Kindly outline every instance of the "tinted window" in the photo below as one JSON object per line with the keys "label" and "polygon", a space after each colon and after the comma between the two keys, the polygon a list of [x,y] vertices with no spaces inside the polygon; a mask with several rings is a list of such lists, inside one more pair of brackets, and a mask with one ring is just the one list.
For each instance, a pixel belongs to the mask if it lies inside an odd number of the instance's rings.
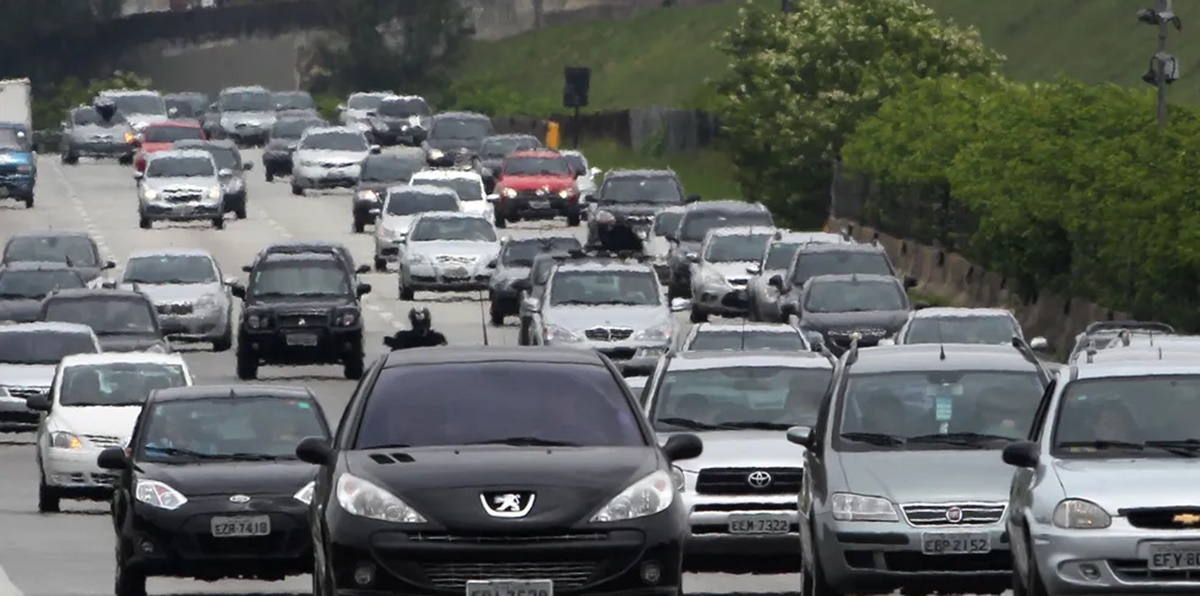
{"label": "tinted window", "polygon": [[739,366],[704,370],[668,371],[658,391],[651,417],[656,430],[665,431],[718,428],[776,428],[781,430],[796,425],[815,426],[818,409],[825,395],[832,376],[831,370],[784,367],[751,367]]}
{"label": "tinted window", "polygon": [[787,269],[790,265],[796,253],[801,245],[794,243],[786,243],[778,242],[771,244],[767,254],[765,263],[764,270],[776,270]]}
{"label": "tinted window", "polygon": [[668,237],[673,235],[678,228],[680,220],[682,219],[683,213],[678,211],[672,211],[670,212],[663,212],[658,214],[655,219],[653,233],[657,236],[663,237],[664,236]]}
{"label": "tinted window", "polygon": [[109,406],[142,405],[152,390],[186,386],[187,380],[182,366],[178,365],[155,363],[107,363],[103,364],[70,366],[64,370],[59,400],[62,406]]}
{"label": "tinted window", "polygon": [[400,191],[390,193],[387,201],[386,212],[391,215],[406,216],[420,213],[441,211],[446,212],[458,212],[459,208],[455,196],[447,194],[437,194],[417,192]]}
{"label": "tinted window", "polygon": [[144,132],[144,141],[150,143],[169,143],[182,140],[200,140],[204,138],[201,129],[196,127],[180,126],[153,126],[147,128]]}
{"label": "tinted window", "polygon": [[546,158],[542,157],[511,157],[506,160],[504,166],[504,174],[514,176],[570,176],[571,172],[567,161],[561,157]]}
{"label": "tinted window", "polygon": [[509,266],[518,266],[531,267],[536,256],[548,252],[560,252],[583,249],[579,239],[572,237],[545,237],[547,238],[513,240],[506,244],[501,255],[501,262]]}
{"label": "tinted window", "polygon": [[1012,319],[1006,316],[984,316],[964,317],[941,317],[917,318],[911,321],[905,343],[1007,344],[1011,342],[1013,337],[1021,334]]}
{"label": "tinted window", "polygon": [[645,177],[624,176],[622,177],[606,179],[600,192],[599,200],[603,203],[646,203],[679,204],[684,200],[682,189],[674,178],[665,176]]}
{"label": "tinted window", "polygon": [[223,111],[233,111],[254,112],[275,111],[272,95],[265,91],[240,91],[222,94],[219,100],[219,108]]}
{"label": "tinted window", "polygon": [[98,350],[90,334],[49,331],[8,331],[0,333],[0,364],[57,365],[66,355],[97,353]]}
{"label": "tinted window", "polygon": [[90,239],[83,236],[65,236],[51,235],[47,236],[24,236],[12,238],[5,247],[4,262],[59,262],[81,267],[98,267],[98,256]]}
{"label": "tinted window", "polygon": [[369,156],[363,163],[359,180],[374,182],[408,182],[414,174],[422,169],[425,165],[422,161],[386,156]]}
{"label": "tinted window", "polygon": [[719,227],[735,227],[759,225],[764,226],[773,226],[770,214],[764,211],[729,213],[706,211],[693,211],[686,214],[682,221],[681,240],[689,242],[701,242],[710,230]]}
{"label": "tinted window", "polygon": [[300,92],[285,92],[274,94],[273,98],[277,109],[317,109],[316,103],[308,93]]}
{"label": "tinted window", "polygon": [[250,294],[255,297],[290,296],[347,296],[350,292],[350,281],[343,263],[330,259],[324,260],[298,261],[294,260],[266,261],[255,268],[250,277]]}
{"label": "tinted window", "polygon": [[442,119],[435,120],[429,137],[439,139],[476,140],[488,136],[491,132],[491,125],[489,121],[478,119]]}
{"label": "tinted window", "polygon": [[821,275],[861,274],[878,275],[892,275],[886,256],[881,253],[847,252],[824,251],[811,253],[800,253],[796,260],[796,265],[792,277],[794,284],[801,285],[809,279]]}
{"label": "tinted window", "polygon": [[541,285],[546,283],[553,268],[558,262],[556,259],[545,259],[534,264],[533,272],[532,273],[533,283]]}
{"label": "tinted window", "polygon": [[446,218],[423,218],[415,225],[409,241],[460,241],[493,242],[498,241],[495,230],[491,223],[484,219],[472,217]]}
{"label": "tinted window", "polygon": [[771,236],[763,233],[762,235],[739,235],[717,236],[711,238],[704,257],[707,262],[755,262],[760,261]]}
{"label": "tinted window", "polygon": [[513,438],[527,438],[583,446],[645,446],[646,440],[619,380],[604,367],[583,365],[509,362],[499,363],[447,364],[384,368],[364,409],[355,448],[368,449],[399,445],[417,447],[488,443]]}
{"label": "tinted window", "polygon": [[29,145],[28,139],[24,132],[11,128],[0,128],[0,149],[7,150],[24,151],[28,149]]}
{"label": "tinted window", "polygon": [[240,152],[233,148],[212,146],[205,149],[213,156],[219,170],[226,169],[235,172],[242,170],[242,162]]}
{"label": "tinted window", "polygon": [[80,125],[100,125],[105,124],[109,125],[123,123],[125,122],[123,117],[119,114],[114,114],[110,120],[105,121],[95,109],[90,107],[75,110],[72,114],[72,119],[75,124]]}
{"label": "tinted window", "polygon": [[72,270],[11,270],[0,272],[0,299],[39,299],[44,297],[51,291],[58,289],[82,288],[85,284],[80,276]]}
{"label": "tinted window", "polygon": [[172,109],[176,110],[175,117],[182,118],[190,118],[195,117],[198,112],[189,100],[177,98],[166,98],[165,100],[168,110]]}
{"label": "tinted window", "polygon": [[808,346],[797,332],[765,332],[707,331],[698,333],[690,347],[694,350],[807,350]]}
{"label": "tinted window", "polygon": [[300,118],[280,118],[272,125],[271,136],[273,138],[299,139],[306,130],[313,127],[324,126],[324,122],[320,120]]}
{"label": "tinted window", "polygon": [[1066,387],[1060,400],[1052,438],[1054,452],[1060,456],[1087,457],[1132,457],[1167,457],[1194,456],[1200,433],[1196,427],[1196,417],[1200,412],[1200,376],[1171,375],[1106,378],[1074,381]]}
{"label": "tinted window", "polygon": [[49,321],[73,323],[87,325],[97,334],[147,334],[158,333],[158,329],[156,315],[148,301],[129,298],[95,296],[75,299],[51,299],[46,306],[44,320]]}
{"label": "tinted window", "polygon": [[430,112],[429,106],[423,100],[404,98],[406,99],[389,99],[384,101],[378,106],[377,110],[380,115],[394,117],[429,116]]}
{"label": "tinted window", "polygon": [[496,159],[503,158],[516,151],[521,150],[527,150],[541,148],[541,142],[535,137],[504,137],[502,138],[493,138],[485,139],[481,146],[480,153],[482,157]]}
{"label": "tinted window", "polygon": [[214,164],[211,158],[199,157],[172,157],[164,158],[160,157],[150,160],[145,175],[150,178],[183,177],[211,177],[216,175]]}
{"label": "tinted window", "polygon": [[574,172],[582,174],[587,170],[587,165],[581,155],[577,154],[564,154],[564,157],[567,161],[570,167]]}
{"label": "tinted window", "polygon": [[308,436],[328,437],[328,430],[312,400],[243,395],[233,399],[223,396],[215,398],[162,401],[154,404],[145,416],[141,434],[142,446],[138,454],[139,459],[151,461],[187,461],[196,459],[186,451],[209,455],[240,457],[266,456],[286,460],[294,460],[297,442]]}
{"label": "tinted window", "polygon": [[613,270],[615,271],[560,271],[554,275],[550,291],[550,305],[602,305],[619,304],[644,306],[661,304],[660,290],[656,275],[650,272]]}
{"label": "tinted window", "polygon": [[445,188],[452,190],[456,193],[461,201],[476,201],[484,199],[483,188],[479,180],[471,178],[429,178],[417,177],[413,184],[435,186]]}
{"label": "tinted window", "polygon": [[868,281],[830,281],[828,282],[814,282],[808,290],[804,305],[806,311],[816,313],[881,311],[886,310],[904,310],[906,306],[903,293],[897,283]]}
{"label": "tinted window", "polygon": [[304,138],[301,147],[309,149],[340,151],[367,151],[368,147],[367,141],[361,133],[345,132],[331,132],[310,135]]}
{"label": "tinted window", "polygon": [[166,284],[194,284],[217,283],[218,279],[214,263],[209,257],[197,255],[163,255],[132,258],[126,262],[123,279],[127,283]]}
{"label": "tinted window", "polygon": [[110,96],[119,111],[128,114],[165,115],[166,111],[165,103],[161,97],[150,95],[116,95]]}
{"label": "tinted window", "polygon": [[350,97],[347,106],[349,109],[360,110],[369,110],[376,109],[386,97],[383,95],[357,94]]}

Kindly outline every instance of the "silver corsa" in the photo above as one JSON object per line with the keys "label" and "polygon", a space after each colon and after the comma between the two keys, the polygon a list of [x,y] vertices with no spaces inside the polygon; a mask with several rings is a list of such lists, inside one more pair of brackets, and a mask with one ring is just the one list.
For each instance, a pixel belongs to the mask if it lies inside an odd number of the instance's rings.
{"label": "silver corsa", "polygon": [[222,352],[231,349],[233,340],[233,322],[232,299],[229,288],[237,282],[235,276],[223,279],[217,261],[209,252],[199,249],[163,249],[133,252],[126,262],[121,282],[126,289],[136,289],[148,296],[155,306],[160,326],[167,337],[174,341],[211,342],[215,351]]}
{"label": "silver corsa", "polygon": [[139,228],[150,229],[155,221],[210,221],[216,229],[224,228],[224,188],[219,177],[217,165],[208,151],[194,150],[171,150],[154,153],[148,161],[145,172],[135,172],[134,177],[137,182]]}
{"label": "silver corsa", "polygon": [[174,149],[201,149],[210,153],[216,163],[224,194],[224,211],[235,214],[238,219],[246,219],[248,194],[245,173],[253,169],[253,163],[244,160],[237,146],[232,141],[184,140],[173,143]]}
{"label": "silver corsa", "polygon": [[491,278],[491,271],[487,266],[499,255],[500,243],[493,222],[479,215],[451,212],[428,212],[420,215],[414,220],[401,247],[398,262],[398,293],[401,300],[412,300],[416,291],[454,292],[459,291],[481,291],[487,289]]}
{"label": "silver corsa", "polygon": [[747,312],[747,288],[749,281],[749,268],[758,262],[768,242],[775,235],[775,230],[768,226],[739,226],[715,228],[709,231],[696,255],[689,258],[692,263],[690,276],[692,303],[690,319],[694,324],[706,321],[711,315],[730,316],[745,316]]}
{"label": "silver corsa", "polygon": [[230,87],[222,90],[205,118],[204,127],[211,138],[231,139],[240,146],[261,146],[265,144],[277,116],[274,97],[271,92],[261,86]]}
{"label": "silver corsa", "polygon": [[350,188],[357,184],[363,160],[370,154],[379,152],[379,147],[370,145],[366,137],[355,129],[347,127],[309,128],[304,132],[292,157],[292,168],[291,189],[293,195],[303,195],[307,189]]}
{"label": "silver corsa", "polygon": [[39,421],[38,412],[29,408],[28,399],[49,396],[57,365],[64,357],[74,354],[101,353],[100,341],[90,327],[81,324],[54,322],[37,322],[11,325],[0,327],[0,422],[12,423],[35,424]]}

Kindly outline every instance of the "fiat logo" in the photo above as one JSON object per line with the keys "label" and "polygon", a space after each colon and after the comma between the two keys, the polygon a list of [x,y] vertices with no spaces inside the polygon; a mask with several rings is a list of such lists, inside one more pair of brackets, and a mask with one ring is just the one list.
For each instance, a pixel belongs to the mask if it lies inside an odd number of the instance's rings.
{"label": "fiat logo", "polygon": [[747,482],[751,487],[760,489],[768,487],[772,482],[772,478],[770,474],[764,471],[755,471],[748,475]]}
{"label": "fiat logo", "polygon": [[961,508],[957,507],[951,507],[946,510],[945,518],[946,517],[947,522],[955,524],[960,523],[963,519],[963,512]]}

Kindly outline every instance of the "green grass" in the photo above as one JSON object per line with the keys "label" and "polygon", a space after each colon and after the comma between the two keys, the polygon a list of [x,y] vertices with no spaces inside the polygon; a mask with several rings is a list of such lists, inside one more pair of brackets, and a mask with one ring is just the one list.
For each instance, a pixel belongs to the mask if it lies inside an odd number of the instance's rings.
{"label": "green grass", "polygon": [[613,168],[670,168],[676,171],[688,194],[699,194],[702,198],[710,200],[718,199],[741,198],[741,192],[734,178],[734,167],[723,153],[716,150],[704,150],[693,153],[656,156],[634,151],[624,147],[614,141],[581,139],[581,149],[588,158],[590,165],[606,170]]}

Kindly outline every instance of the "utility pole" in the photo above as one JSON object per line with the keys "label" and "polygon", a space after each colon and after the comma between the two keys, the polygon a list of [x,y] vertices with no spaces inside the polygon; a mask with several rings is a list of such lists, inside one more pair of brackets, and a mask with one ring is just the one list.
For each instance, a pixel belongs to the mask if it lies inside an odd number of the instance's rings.
{"label": "utility pole", "polygon": [[1175,57],[1167,53],[1167,44],[1169,25],[1173,25],[1177,31],[1181,31],[1181,20],[1173,11],[1173,0],[1157,0],[1156,8],[1152,9],[1143,9],[1137,13],[1137,20],[1142,23],[1157,26],[1158,30],[1158,44],[1157,53],[1151,57],[1149,68],[1142,80],[1157,87],[1157,106],[1158,126],[1161,130],[1166,128],[1168,116],[1167,86],[1179,78],[1178,62]]}

